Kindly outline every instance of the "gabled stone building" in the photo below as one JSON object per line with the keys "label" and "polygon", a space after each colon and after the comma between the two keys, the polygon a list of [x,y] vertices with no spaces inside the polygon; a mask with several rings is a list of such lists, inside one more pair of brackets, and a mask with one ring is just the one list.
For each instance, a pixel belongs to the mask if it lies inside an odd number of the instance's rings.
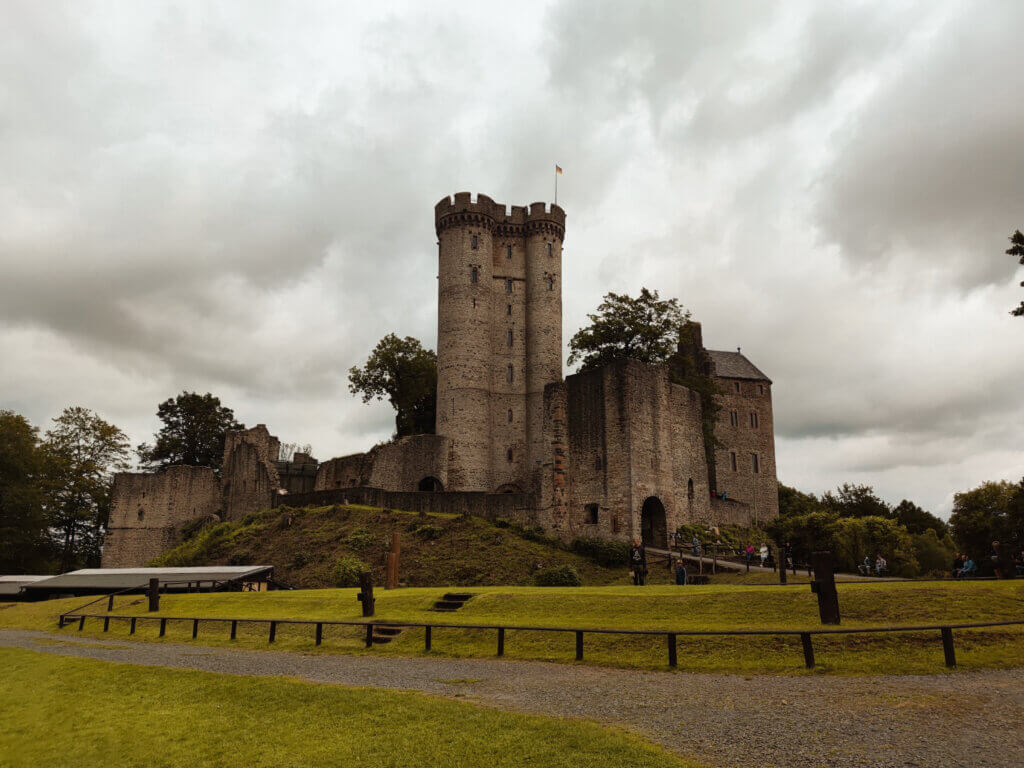
{"label": "gabled stone building", "polygon": [[220,479],[209,468],[175,467],[153,474],[128,473],[115,477],[114,504],[103,566],[141,565],[174,543],[176,530],[191,519],[212,514],[229,520],[281,503],[298,505],[347,501],[509,518],[543,527],[563,538],[599,536],[666,546],[668,533],[685,522],[757,524],[778,514],[770,380],[740,352],[705,350],[697,323],[691,350],[718,388],[717,446],[705,447],[700,395],[673,381],[668,368],[628,360],[562,379],[562,253],[566,216],[558,205],[505,206],[483,195],[460,194],[440,200],[434,210],[438,247],[438,377],[436,434],[401,438],[362,453],[319,462],[303,453],[282,461],[278,440],[262,425],[227,435]]}

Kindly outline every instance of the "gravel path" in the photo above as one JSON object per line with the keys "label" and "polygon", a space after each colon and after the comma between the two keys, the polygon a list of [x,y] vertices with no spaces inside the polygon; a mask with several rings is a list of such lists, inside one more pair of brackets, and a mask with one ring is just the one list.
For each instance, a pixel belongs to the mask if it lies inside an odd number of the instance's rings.
{"label": "gravel path", "polygon": [[307,655],[293,652],[228,650],[182,644],[104,641],[35,631],[0,630],[0,646],[22,647],[60,655],[246,675],[285,675],[315,682],[421,691],[505,709],[596,720],[625,726],[685,756],[721,766],[778,766],[784,768],[920,766],[924,767],[1017,768],[1024,764],[1024,669],[963,672],[922,676],[830,677],[741,676],[647,672],[558,664],[500,660]]}

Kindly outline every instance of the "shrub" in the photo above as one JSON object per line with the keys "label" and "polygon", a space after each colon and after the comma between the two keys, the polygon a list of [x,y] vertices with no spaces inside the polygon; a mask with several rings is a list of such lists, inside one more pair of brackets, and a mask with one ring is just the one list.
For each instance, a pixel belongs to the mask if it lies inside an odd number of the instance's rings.
{"label": "shrub", "polygon": [[552,568],[544,569],[536,573],[535,578],[535,584],[538,586],[580,586],[582,582],[579,574],[573,566],[569,565],[562,565]]}
{"label": "shrub", "polygon": [[510,525],[510,529],[516,532],[521,538],[564,550],[564,546],[558,538],[550,536],[545,532],[544,528],[538,525],[526,527],[514,523]]}
{"label": "shrub", "polygon": [[352,549],[361,550],[366,548],[373,543],[374,537],[366,528],[359,527],[352,530],[346,537],[346,542]]}
{"label": "shrub", "polygon": [[299,569],[304,567],[312,561],[312,556],[307,552],[303,551],[295,554],[292,558],[289,567],[293,569]]}
{"label": "shrub", "polygon": [[438,538],[444,533],[444,529],[442,527],[431,525],[423,525],[416,527],[413,531],[414,535],[424,540],[434,540]]}
{"label": "shrub", "polygon": [[580,537],[573,540],[570,545],[570,549],[574,552],[590,559],[600,565],[607,567],[615,567],[625,565],[628,561],[629,545],[623,542],[585,537]]}
{"label": "shrub", "polygon": [[357,558],[349,555],[345,555],[338,559],[331,570],[331,581],[338,587],[354,587],[359,586],[359,579],[362,574],[370,572],[370,568],[363,562]]}
{"label": "shrub", "polygon": [[496,527],[506,529],[510,527],[510,521],[505,518],[496,518],[493,522]]}

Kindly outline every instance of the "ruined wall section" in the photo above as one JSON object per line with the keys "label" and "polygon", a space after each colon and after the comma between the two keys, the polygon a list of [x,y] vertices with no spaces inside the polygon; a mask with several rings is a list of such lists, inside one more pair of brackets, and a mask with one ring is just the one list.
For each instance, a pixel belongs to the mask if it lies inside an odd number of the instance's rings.
{"label": "ruined wall section", "polygon": [[773,418],[770,382],[728,377],[716,377],[716,381],[723,393],[719,397],[721,408],[716,428],[716,437],[723,446],[716,450],[716,466],[715,489],[718,493],[749,505],[755,522],[765,522],[778,516],[778,491],[776,471]]}
{"label": "ruined wall section", "polygon": [[115,476],[112,489],[112,505],[101,562],[104,568],[140,567],[177,544],[180,528],[185,523],[196,518],[220,513],[222,504],[221,487],[212,469],[206,467],[172,466],[155,473],[120,473]]}
{"label": "ruined wall section", "polygon": [[238,519],[246,514],[270,507],[273,497],[281,487],[277,467],[280,445],[278,438],[270,434],[265,425],[259,424],[251,429],[231,431],[226,434],[224,456],[221,474],[223,489],[225,519]]}
{"label": "ruined wall section", "polygon": [[433,435],[412,435],[376,447],[367,453],[355,454],[326,461],[320,464],[314,487],[315,492],[360,487],[373,487],[388,491],[403,492],[419,490],[420,482],[426,478],[435,478],[445,490],[448,486],[448,471],[451,440],[443,436]]}

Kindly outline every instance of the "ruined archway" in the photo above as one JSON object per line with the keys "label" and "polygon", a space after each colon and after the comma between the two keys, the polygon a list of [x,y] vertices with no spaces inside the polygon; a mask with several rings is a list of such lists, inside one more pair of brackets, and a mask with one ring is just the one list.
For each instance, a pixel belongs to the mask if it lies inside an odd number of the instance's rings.
{"label": "ruined archway", "polygon": [[418,485],[418,490],[428,492],[439,492],[443,491],[443,485],[438,478],[431,476],[422,478]]}
{"label": "ruined archway", "polygon": [[521,490],[519,486],[514,484],[508,483],[510,484],[505,484],[498,487],[495,492],[503,494],[512,494],[521,493]]}
{"label": "ruined archway", "polygon": [[645,546],[661,548],[667,547],[667,537],[666,514],[664,506],[660,499],[652,495],[644,501],[641,512],[641,535],[642,541]]}

